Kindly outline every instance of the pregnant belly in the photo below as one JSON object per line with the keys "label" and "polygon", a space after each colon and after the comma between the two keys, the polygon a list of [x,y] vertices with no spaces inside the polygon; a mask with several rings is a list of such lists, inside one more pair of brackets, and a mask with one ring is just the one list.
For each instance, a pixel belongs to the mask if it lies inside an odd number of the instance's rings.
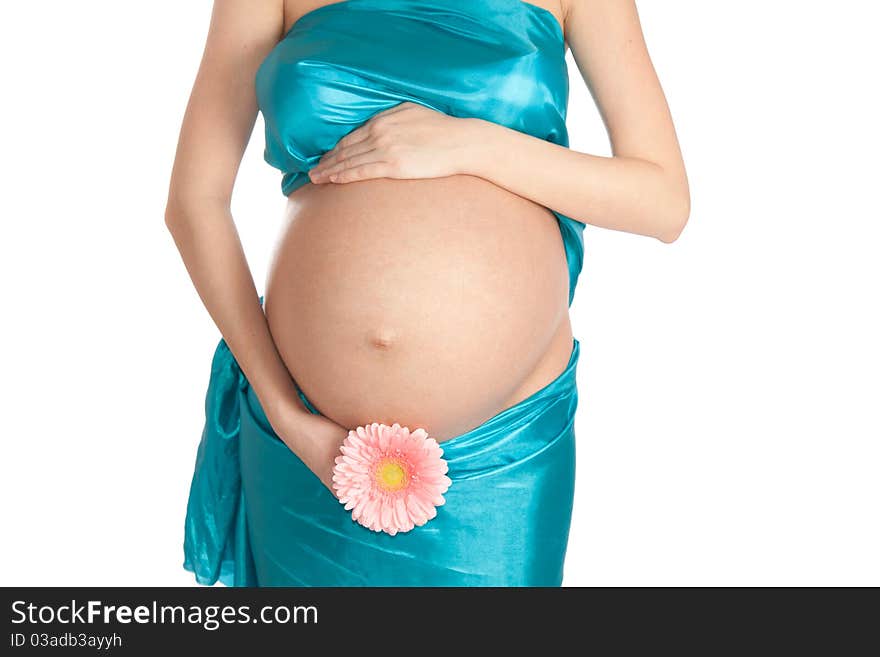
{"label": "pregnant belly", "polygon": [[344,184],[305,185],[290,196],[282,237],[273,258],[265,291],[264,307],[274,341],[294,380],[322,414],[348,429],[374,421],[423,428],[440,441],[470,430],[548,383],[565,368],[571,352],[572,337],[568,314],[568,273],[562,239],[555,217],[546,209],[475,176],[421,180],[382,179]]}

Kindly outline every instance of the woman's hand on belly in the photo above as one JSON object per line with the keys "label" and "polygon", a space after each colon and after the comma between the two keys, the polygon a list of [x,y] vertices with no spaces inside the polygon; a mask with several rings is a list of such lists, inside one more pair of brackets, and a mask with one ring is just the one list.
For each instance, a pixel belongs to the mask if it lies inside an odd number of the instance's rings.
{"label": "woman's hand on belly", "polygon": [[327,152],[309,174],[312,183],[344,183],[377,178],[414,179],[439,178],[466,172],[469,155],[474,142],[473,130],[477,123],[469,119],[454,117],[413,102],[404,102],[376,115],[340,140],[333,149]]}
{"label": "woman's hand on belly", "polygon": [[292,401],[288,404],[279,406],[267,418],[278,436],[322,482],[335,495],[332,484],[332,478],[335,459],[340,453],[340,448],[348,434],[348,430],[325,417],[311,413],[303,408],[302,404]]}

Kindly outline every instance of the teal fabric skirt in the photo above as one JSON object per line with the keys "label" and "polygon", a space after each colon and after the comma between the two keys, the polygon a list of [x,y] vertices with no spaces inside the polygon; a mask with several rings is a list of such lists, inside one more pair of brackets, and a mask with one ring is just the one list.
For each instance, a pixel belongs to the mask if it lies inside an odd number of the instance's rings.
{"label": "teal fabric skirt", "polygon": [[[221,582],[230,586],[557,586],[561,585],[573,503],[575,468],[574,418],[578,400],[575,374],[581,345],[575,338],[566,369],[543,388],[470,431],[441,443],[452,483],[435,518],[409,532],[393,536],[372,531],[356,523],[335,497],[273,431],[255,394],[222,338],[214,353],[206,398],[206,419],[198,450],[186,513],[183,566],[202,584]],[[301,392],[301,398],[312,413],[320,413]]]}

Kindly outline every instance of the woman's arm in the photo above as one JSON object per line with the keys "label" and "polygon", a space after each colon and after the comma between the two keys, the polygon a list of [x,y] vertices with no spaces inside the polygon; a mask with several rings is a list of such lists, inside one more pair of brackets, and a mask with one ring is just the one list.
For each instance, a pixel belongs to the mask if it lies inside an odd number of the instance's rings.
{"label": "woman's arm", "polygon": [[601,157],[575,151],[485,120],[453,118],[413,103],[404,103],[379,114],[347,136],[309,173],[314,183],[342,183],[376,177],[423,178],[460,174],[476,175],[581,222],[601,227],[656,237],[663,242],[673,242],[685,227],[690,211],[689,188],[680,149],[668,107],[645,44],[634,0],[564,0],[566,36],[576,63],[597,104],[609,134],[613,157]]}
{"label": "woman's arm", "polygon": [[690,212],[689,186],[670,111],[646,47],[634,0],[570,0],[564,2],[566,37],[581,75],[592,93],[609,133],[613,157],[601,157],[570,150],[491,123],[481,126],[480,147],[475,150],[468,171],[573,218],[596,226],[650,236],[672,243],[683,230]]}
{"label": "woman's arm", "polygon": [[253,77],[259,64],[282,35],[284,18],[282,0],[216,0],[202,59],[183,120],[170,183],[165,220],[197,292],[260,401],[274,429],[290,448],[329,486],[332,458],[348,431],[330,421],[311,414],[299,400],[296,387],[274,344],[230,210],[233,184],[257,114]]}

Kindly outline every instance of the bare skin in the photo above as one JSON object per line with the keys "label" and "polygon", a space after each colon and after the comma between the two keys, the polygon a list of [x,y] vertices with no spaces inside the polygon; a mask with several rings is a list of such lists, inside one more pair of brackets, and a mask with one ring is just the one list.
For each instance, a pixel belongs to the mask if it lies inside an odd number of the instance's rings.
{"label": "bare skin", "polygon": [[[330,488],[332,462],[349,427],[369,419],[413,422],[445,439],[477,424],[547,383],[565,367],[571,348],[571,329],[566,310],[567,282],[559,231],[547,207],[592,225],[675,241],[690,214],[687,179],[667,104],[645,47],[634,3],[629,0],[549,0],[533,3],[550,11],[562,27],[576,62],[601,111],[612,142],[612,158],[579,153],[482,120],[453,118],[407,102],[374,117],[339,143],[312,172],[312,182],[291,195],[288,227],[277,251],[266,292],[266,313],[260,306],[229,208],[233,183],[257,115],[253,79],[258,65],[299,16],[329,2],[294,0],[216,0],[205,50],[184,119],[170,185],[165,219],[199,295],[247,377],[279,438]],[[374,229],[425,228],[407,236],[417,243],[445,227],[461,234],[470,221],[475,234],[452,244],[430,263],[435,276],[398,273],[383,278],[303,260],[307,244],[321,243],[316,251],[341,248],[320,228],[320,218],[338,223],[363,221]],[[485,339],[487,305],[455,297],[442,307],[444,273],[464,271],[461,290],[477,285],[512,323]],[[321,337],[340,307],[350,309],[359,296],[387,313],[362,317],[359,322]],[[292,374],[328,418],[310,414],[299,401]],[[491,254],[489,239],[501,235],[518,268]],[[528,287],[511,296],[510,280],[527,260],[536,273],[513,282]],[[456,306],[464,309],[468,333],[444,320]],[[339,299],[340,280],[354,286],[338,308],[319,299]],[[520,351],[522,358],[502,358],[498,343]],[[351,247],[370,251],[369,230]],[[342,371],[351,376],[351,385],[338,391]],[[435,346],[452,340],[455,347],[442,354]],[[424,373],[439,368],[433,388]],[[419,313],[428,313],[429,323],[415,321]],[[405,221],[418,213],[419,224]],[[508,280],[504,295],[497,286]]]}
{"label": "bare skin", "polygon": [[475,176],[457,176],[403,181],[380,178],[344,185],[307,185],[290,196],[288,223],[271,268],[265,295],[265,309],[273,338],[288,368],[311,402],[326,416],[346,428],[375,422],[423,428],[440,442],[472,429],[550,382],[568,364],[573,344],[568,312],[568,274],[562,237],[554,217],[546,209]]}

